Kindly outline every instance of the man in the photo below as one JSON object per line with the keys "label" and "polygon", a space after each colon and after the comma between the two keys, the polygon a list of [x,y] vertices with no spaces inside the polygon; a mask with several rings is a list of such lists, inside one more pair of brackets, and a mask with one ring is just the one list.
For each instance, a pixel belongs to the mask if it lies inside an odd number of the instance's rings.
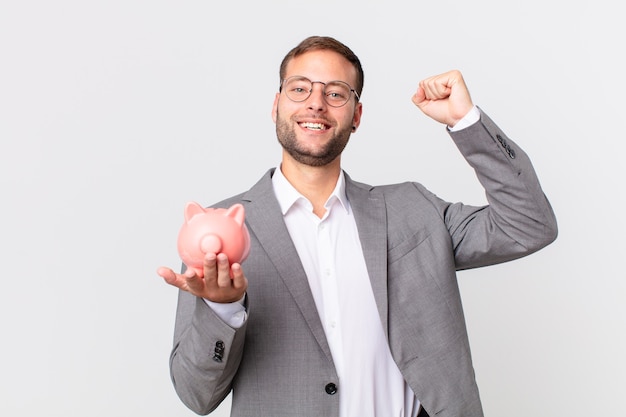
{"label": "man", "polygon": [[482,416],[455,270],[489,265],[525,256],[551,243],[558,233],[555,218],[526,154],[474,105],[460,72],[452,71],[421,81],[412,101],[429,117],[448,126],[450,135],[486,190],[489,206],[476,207],[442,201],[416,182],[375,187],[355,182],[341,168],[341,153],[361,121],[363,74],[360,62],[348,47],[329,37],[309,37],[287,54],[280,68],[280,88],[275,97],[272,114],[283,153],[280,168],[270,170],[250,190],[215,205],[221,207],[243,203],[251,238],[250,256],[242,264],[230,264],[224,254],[206,254],[203,278],[188,270],[180,274],[162,266],[157,272],[170,284],[180,289],[171,366],[172,381],[181,400],[197,414],[208,414],[232,391],[232,416],[347,417]]}

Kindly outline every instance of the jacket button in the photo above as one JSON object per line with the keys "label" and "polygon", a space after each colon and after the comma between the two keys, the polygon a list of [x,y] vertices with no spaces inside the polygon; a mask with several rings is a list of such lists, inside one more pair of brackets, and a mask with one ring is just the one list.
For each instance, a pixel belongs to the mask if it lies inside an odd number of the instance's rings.
{"label": "jacket button", "polygon": [[222,362],[225,349],[225,345],[223,341],[219,340],[218,340],[215,345],[214,351],[213,360],[217,362]]}
{"label": "jacket button", "polygon": [[333,383],[329,383],[325,386],[325,390],[327,394],[332,395],[336,394],[338,390],[336,384]]}
{"label": "jacket button", "polygon": [[515,159],[516,155],[514,150],[510,148],[508,150],[509,155],[511,159]]}

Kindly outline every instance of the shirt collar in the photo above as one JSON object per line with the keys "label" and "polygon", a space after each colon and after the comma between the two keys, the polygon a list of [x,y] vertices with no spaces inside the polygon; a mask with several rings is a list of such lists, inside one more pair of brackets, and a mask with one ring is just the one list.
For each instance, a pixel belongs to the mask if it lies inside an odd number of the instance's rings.
{"label": "shirt collar", "polygon": [[[293,187],[283,174],[279,166],[274,172],[272,179],[273,188],[283,215],[289,211],[293,205],[300,201],[309,206],[311,205],[309,201]],[[349,213],[350,207],[345,190],[345,176],[343,170],[341,170],[336,186],[325,204],[325,208],[329,209],[335,200],[339,201],[345,211]]]}

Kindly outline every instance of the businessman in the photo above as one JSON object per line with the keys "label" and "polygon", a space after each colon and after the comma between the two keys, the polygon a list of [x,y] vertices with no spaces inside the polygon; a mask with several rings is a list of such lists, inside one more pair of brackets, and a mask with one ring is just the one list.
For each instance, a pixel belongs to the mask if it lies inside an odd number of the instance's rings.
{"label": "businessman", "polygon": [[345,45],[333,38],[313,36],[304,40],[286,55],[280,66],[280,85],[274,99],[272,114],[283,156],[280,165],[267,171],[251,189],[214,205],[219,208],[243,203],[251,239],[250,255],[242,264],[230,263],[224,254],[206,254],[202,278],[184,267],[180,274],[165,266],[157,270],[167,283],[180,288],[170,365],[173,384],[182,402],[198,414],[209,414],[232,391],[232,417],[476,417],[483,416],[455,271],[505,262],[528,255],[550,244],[558,235],[555,217],[527,155],[472,101],[461,73],[455,70],[421,80],[411,100],[426,116],[443,125],[486,192],[488,205],[474,206],[444,201],[415,181],[377,187],[354,181],[341,167],[341,155],[352,134],[359,128],[362,112],[360,97],[364,80],[360,59]]}

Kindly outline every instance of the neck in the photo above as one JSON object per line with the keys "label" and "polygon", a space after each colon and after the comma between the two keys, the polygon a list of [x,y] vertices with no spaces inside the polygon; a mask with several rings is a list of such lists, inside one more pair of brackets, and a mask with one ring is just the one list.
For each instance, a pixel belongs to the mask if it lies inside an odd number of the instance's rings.
{"label": "neck", "polygon": [[313,211],[320,219],[325,213],[324,205],[335,188],[338,180],[341,169],[340,164],[340,158],[338,158],[330,164],[322,167],[314,167],[297,163],[289,158],[283,158],[281,166],[281,170],[286,179],[290,182],[295,189],[311,202],[313,206]]}

